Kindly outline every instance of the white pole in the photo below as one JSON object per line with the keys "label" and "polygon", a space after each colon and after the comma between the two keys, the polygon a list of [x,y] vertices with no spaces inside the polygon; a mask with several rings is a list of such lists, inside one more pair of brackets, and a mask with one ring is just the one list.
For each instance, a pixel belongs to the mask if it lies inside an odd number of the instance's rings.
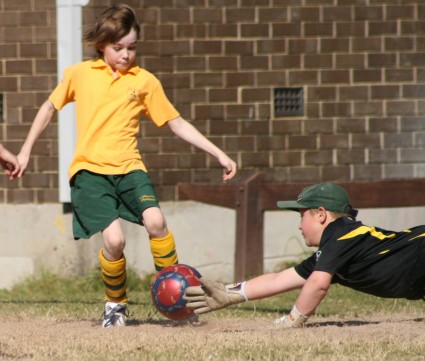
{"label": "white pole", "polygon": [[[66,67],[75,63],[82,61],[82,7],[88,4],[89,0],[56,0],[57,10],[57,55],[58,81],[60,81]],[[72,160],[75,147],[76,133],[75,108],[75,104],[69,104],[58,113],[58,136],[59,158],[59,201],[65,203],[70,203],[70,190],[68,178],[68,168]]]}

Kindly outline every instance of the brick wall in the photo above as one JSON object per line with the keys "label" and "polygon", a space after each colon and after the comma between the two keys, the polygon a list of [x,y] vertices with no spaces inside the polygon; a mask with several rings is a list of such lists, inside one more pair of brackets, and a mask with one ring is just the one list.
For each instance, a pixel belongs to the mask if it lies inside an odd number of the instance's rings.
{"label": "brick wall", "polygon": [[[268,181],[289,182],[343,181],[425,177],[425,4],[420,0],[216,0],[127,0],[137,11],[142,27],[138,63],[160,77],[168,95],[182,115],[239,162],[240,175],[257,169],[265,172]],[[54,0],[0,0],[0,94],[3,100],[0,118],[0,140],[14,152],[18,152],[38,108],[56,84],[56,17]],[[158,129],[143,118],[140,147],[162,200],[175,200],[177,182],[219,182],[222,171],[214,159],[174,138],[168,129]],[[0,203],[35,203],[58,202],[57,126],[53,123],[36,144],[26,176],[17,182],[9,183],[4,175],[0,175]],[[301,88],[304,95],[303,115],[278,117],[274,113],[274,88]],[[114,1],[91,0],[83,12],[84,29],[91,24],[96,14]],[[91,57],[93,51],[85,47],[85,58]]]}

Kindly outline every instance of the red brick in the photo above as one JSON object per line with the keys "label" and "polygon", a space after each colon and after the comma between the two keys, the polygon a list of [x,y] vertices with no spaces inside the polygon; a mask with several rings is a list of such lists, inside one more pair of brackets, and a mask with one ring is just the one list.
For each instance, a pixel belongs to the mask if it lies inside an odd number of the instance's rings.
{"label": "red brick", "polygon": [[313,71],[293,71],[289,73],[289,84],[294,85],[301,84],[299,85],[314,84],[318,84],[318,76],[317,72]]}
{"label": "red brick", "polygon": [[399,86],[397,85],[375,85],[371,86],[371,99],[397,99],[400,97],[401,91]]}
{"label": "red brick", "polygon": [[230,23],[239,23],[254,22],[255,20],[255,9],[253,8],[226,8],[225,13],[226,20]]}
{"label": "red brick", "polygon": [[322,70],[321,69],[320,74],[321,83],[326,84],[345,84],[350,83],[350,72],[347,70]]}
{"label": "red brick", "polygon": [[251,72],[239,72],[235,73],[231,73],[225,74],[225,85],[230,87],[235,86],[243,86],[243,85],[247,86],[254,85],[254,74]]}
{"label": "red brick", "polygon": [[397,23],[397,21],[373,21],[368,23],[369,25],[369,30],[368,35],[370,36],[383,35],[397,35],[398,28]]}
{"label": "red brick", "polygon": [[336,103],[332,102],[333,103],[324,103],[322,107],[323,116],[328,117],[333,117],[350,116],[352,113],[351,104],[348,102],[340,102]]}
{"label": "red brick", "polygon": [[179,71],[184,71],[195,70],[197,71],[206,70],[206,61],[205,57],[195,56],[197,57],[185,56],[181,56],[176,59],[176,69]]}
{"label": "red brick", "polygon": [[380,116],[384,115],[384,102],[382,101],[366,101],[364,102],[360,101],[358,102],[354,102],[353,105],[353,114],[351,115],[358,116]]}
{"label": "red brick", "polygon": [[332,36],[333,32],[333,24],[331,23],[305,23],[304,26],[304,34],[307,36],[313,36],[324,37],[328,36],[328,37]]}
{"label": "red brick", "polygon": [[[362,180],[372,180],[370,179],[378,180],[384,178],[384,175],[380,166],[378,165],[355,165],[353,168],[353,172],[352,177],[353,179],[361,181]],[[355,202],[354,205],[355,207]]]}
{"label": "red brick", "polygon": [[366,55],[364,54],[336,54],[336,69],[364,68],[366,64]]}
{"label": "red brick", "polygon": [[310,55],[305,57],[304,62],[304,66],[307,68],[332,68],[333,66],[333,58],[331,54],[312,54]]}
{"label": "red brick", "polygon": [[[385,69],[385,81],[388,82],[406,82],[413,81],[414,77],[414,69],[412,68],[410,69]],[[425,80],[425,75],[424,78]]]}
{"label": "red brick", "polygon": [[355,148],[365,149],[374,148],[380,148],[380,135],[376,133],[374,134],[353,134],[352,137],[352,147]]}
{"label": "red brick", "polygon": [[301,34],[301,23],[278,23],[272,25],[273,36],[274,38],[279,37],[299,37]]}
{"label": "red brick", "polygon": [[[388,164],[384,165],[384,170],[385,178],[390,179],[406,179],[413,178],[414,176],[414,165],[410,164]],[[371,179],[375,179],[373,178],[368,178]]]}
{"label": "red brick", "polygon": [[323,167],[322,168],[322,178],[325,179],[330,182],[339,182],[344,181],[351,180],[351,174],[350,167],[344,166],[325,166]]}
{"label": "red brick", "polygon": [[242,56],[240,60],[241,69],[244,70],[253,69],[267,69],[268,67],[268,57],[266,56]]}
{"label": "red brick", "polygon": [[4,12],[0,12],[0,23],[2,27],[15,27],[19,26],[19,14],[21,13],[14,11],[6,11],[8,12],[2,11]]}
{"label": "red brick", "polygon": [[328,52],[342,52],[346,53],[349,51],[350,41],[349,39],[345,38],[322,38],[324,39],[320,39],[320,45],[321,53]]}
{"label": "red brick", "polygon": [[371,83],[376,82],[380,82],[382,81],[381,70],[379,69],[355,69],[353,72],[353,80],[355,83],[360,82],[366,82]]}
{"label": "red brick", "polygon": [[368,151],[369,157],[368,155],[369,162],[370,164],[391,163],[395,162],[397,159],[397,150],[393,148],[389,149],[371,149]]}
{"label": "red brick", "polygon": [[251,152],[243,152],[241,156],[241,167],[258,167],[265,166],[263,165],[269,166],[269,158],[267,153]]}
{"label": "red brick", "polygon": [[225,148],[229,151],[236,152],[249,151],[251,152],[256,150],[255,147],[256,143],[255,138],[254,136],[240,136],[238,137],[226,137],[225,140]]}
{"label": "red brick", "polygon": [[405,101],[402,100],[398,101],[388,101],[386,104],[387,115],[415,115],[415,102],[413,101]]}
{"label": "red brick", "polygon": [[365,101],[365,100],[369,99],[369,87],[367,86],[362,86],[351,85],[347,86],[341,86],[338,88],[339,94],[339,98],[341,101],[352,100],[361,100]]}
{"label": "red brick", "polygon": [[241,36],[244,38],[266,38],[270,36],[269,31],[269,25],[267,24],[241,24]]}
{"label": "red brick", "polygon": [[[318,53],[319,46],[318,44],[318,40],[316,39],[289,39],[288,52],[290,54],[311,54]],[[323,46],[322,49],[323,51]]]}
{"label": "red brick", "polygon": [[254,51],[254,43],[251,41],[241,41],[235,40],[227,41],[228,40],[224,41],[224,53],[227,55],[252,55]]}
{"label": "red brick", "polygon": [[223,75],[220,73],[196,73],[194,76],[194,86],[197,87],[213,86],[216,87],[223,87],[224,85]]}
{"label": "red brick", "polygon": [[209,24],[208,27],[208,32],[210,37],[213,38],[217,38],[221,39],[223,38],[232,37],[236,38],[238,35],[238,26],[235,24]]}
{"label": "red brick", "polygon": [[330,134],[323,134],[325,135],[320,135],[320,148],[321,150],[328,149],[345,149],[349,147],[349,139],[348,135],[344,134],[336,134],[338,135]]}
{"label": "red brick", "polygon": [[317,150],[313,151],[306,151],[304,156],[306,164],[319,166],[322,165],[331,165],[333,162],[333,154],[332,150],[322,150],[318,151]]}
{"label": "red brick", "polygon": [[358,21],[360,22],[347,22],[337,23],[336,26],[336,36],[339,38],[344,38],[353,36],[354,37],[362,37],[366,36],[366,22],[362,22]]}
{"label": "red brick", "polygon": [[302,160],[302,156],[301,151],[296,150],[294,151],[277,151],[272,153],[273,161],[273,166],[282,166],[286,167],[301,166]]}
{"label": "red brick", "polygon": [[223,46],[221,41],[217,41],[213,40],[213,41],[208,40],[202,41],[198,40],[194,40],[193,43],[193,50],[194,54],[221,54],[223,49]]}
{"label": "red brick", "polygon": [[[272,23],[276,22],[279,23],[286,22],[288,19],[288,8],[286,7],[279,7],[275,6],[271,8],[265,8],[259,7],[258,12],[259,19],[259,23]],[[254,2],[257,3],[257,1]]]}
{"label": "red brick", "polygon": [[336,88],[334,87],[321,87],[323,86],[317,87],[311,86],[309,87],[308,88],[307,95],[307,99],[310,101],[319,101],[324,100],[329,101],[333,100],[336,101]]}
{"label": "red brick", "polygon": [[171,24],[161,25],[157,25],[144,25],[141,30],[144,35],[147,39],[154,40],[169,40],[174,39],[174,28]]}
{"label": "red brick", "polygon": [[161,23],[190,23],[190,10],[187,8],[159,8],[159,15]]}
{"label": "red brick", "polygon": [[290,20],[294,22],[300,21],[313,22],[318,22],[320,19],[320,8],[318,7],[295,7],[295,6],[290,8]]}
{"label": "red brick", "polygon": [[236,56],[211,56],[208,61],[209,63],[209,68],[212,70],[237,70],[238,68],[238,57]]}
{"label": "red brick", "polygon": [[[319,167],[313,166],[302,166],[298,167],[291,167],[289,170],[290,175],[289,177],[292,182],[304,182],[317,183],[317,181],[322,178],[320,178],[320,172]],[[313,182],[311,181],[314,180]]]}
{"label": "red brick", "polygon": [[207,26],[204,24],[177,24],[176,29],[176,34],[177,38],[205,38],[206,36],[207,30]]}
{"label": "red brick", "polygon": [[375,5],[377,6],[371,5],[367,5],[369,6],[356,6],[354,10],[354,20],[358,21],[365,20],[373,21],[382,20],[384,17],[384,10],[383,6]]}

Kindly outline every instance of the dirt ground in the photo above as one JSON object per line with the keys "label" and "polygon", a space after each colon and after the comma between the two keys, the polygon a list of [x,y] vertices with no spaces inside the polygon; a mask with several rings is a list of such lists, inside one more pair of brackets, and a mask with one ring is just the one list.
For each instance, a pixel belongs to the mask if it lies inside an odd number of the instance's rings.
{"label": "dirt ground", "polygon": [[[333,346],[353,342],[367,345],[381,343],[391,344],[395,341],[408,349],[413,341],[423,345],[425,341],[425,319],[421,317],[411,318],[403,316],[377,317],[372,319],[322,320],[313,317],[304,329],[294,330],[275,330],[270,319],[259,318],[247,319],[206,319],[194,324],[180,324],[167,320],[145,321],[128,321],[128,326],[114,329],[102,329],[99,321],[73,321],[48,318],[22,319],[5,319],[0,324],[0,360],[86,360],[109,359],[106,355],[101,356],[101,352],[119,340],[125,340],[122,344],[129,350],[141,350],[152,351],[144,345],[150,344],[153,350],[171,339],[192,338],[194,342],[203,342],[207,339],[218,344],[223,343],[223,338],[241,337],[247,340],[256,340],[257,335],[273,335],[279,339],[288,338],[288,342],[299,348],[296,342],[301,342],[300,333],[304,339],[316,338],[318,342],[323,344],[331,342]],[[412,358],[416,360],[425,360],[425,355]],[[111,359],[132,359],[129,354],[127,358],[112,357]],[[162,359],[153,357],[145,359]],[[346,359],[342,357],[334,359]]]}

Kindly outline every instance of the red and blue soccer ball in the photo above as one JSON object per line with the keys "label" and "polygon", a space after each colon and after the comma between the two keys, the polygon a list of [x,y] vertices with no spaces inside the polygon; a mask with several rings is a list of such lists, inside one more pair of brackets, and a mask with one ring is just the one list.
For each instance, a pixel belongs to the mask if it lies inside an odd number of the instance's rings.
{"label": "red and blue soccer ball", "polygon": [[153,302],[157,310],[164,316],[173,320],[184,320],[194,316],[194,311],[186,307],[186,302],[183,298],[184,293],[186,288],[192,286],[197,286],[201,285],[200,279],[202,275],[194,268],[184,264],[176,264],[164,268],[157,274],[152,283],[151,292]]}

